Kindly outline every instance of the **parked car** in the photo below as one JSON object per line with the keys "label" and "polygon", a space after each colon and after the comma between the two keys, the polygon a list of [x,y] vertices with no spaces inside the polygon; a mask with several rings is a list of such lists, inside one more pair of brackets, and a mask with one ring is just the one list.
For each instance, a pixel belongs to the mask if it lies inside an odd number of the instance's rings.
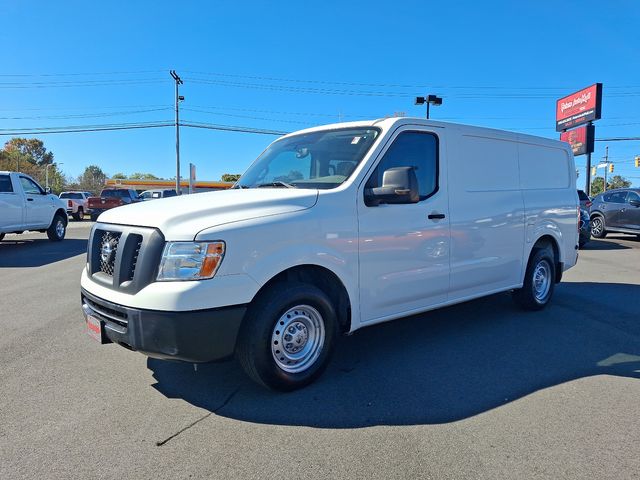
{"label": "parked car", "polygon": [[581,206],[580,210],[579,231],[580,229],[579,238],[579,247],[582,248],[590,241],[591,237],[591,227],[589,213],[587,209]]}
{"label": "parked car", "polygon": [[585,208],[588,210],[591,206],[592,205],[592,201],[590,197],[582,190],[577,190],[580,203],[581,207]]}
{"label": "parked car", "polygon": [[59,241],[64,239],[68,220],[65,204],[56,196],[44,189],[31,177],[23,173],[0,171],[0,242],[8,232],[20,234],[26,231],[46,232],[49,239],[53,241]]}
{"label": "parked car", "polygon": [[92,196],[89,192],[76,191],[60,192],[59,198],[67,203],[67,214],[78,221],[84,220],[84,215],[92,213],[88,206],[88,198]]}
{"label": "parked car", "polygon": [[610,190],[597,195],[593,200],[593,204],[590,209],[591,229],[592,236],[596,238],[603,238],[610,232],[633,234],[640,236],[640,188],[627,188],[621,189]]}
{"label": "parked car", "polygon": [[[390,118],[366,122],[323,126],[287,135],[273,142],[239,179],[233,189],[124,206],[103,213],[92,231],[88,245],[88,263],[81,276],[82,308],[89,334],[102,343],[114,342],[153,357],[194,362],[214,361],[235,354],[249,376],[258,383],[276,390],[293,390],[311,382],[323,372],[340,333],[500,292],[512,292],[518,305],[536,311],[547,305],[564,271],[576,264],[578,241],[578,204],[573,153],[567,143],[527,135],[415,118]],[[344,162],[354,168],[337,167]]]}
{"label": "parked car", "polygon": [[154,190],[147,190],[143,192],[139,195],[140,200],[145,201],[162,198],[172,197],[177,196],[176,189],[156,189]]}
{"label": "parked car", "polygon": [[140,202],[139,197],[136,191],[132,189],[109,188],[107,189],[103,189],[99,197],[89,197],[87,200],[88,206],[91,211],[91,220],[93,221],[97,220],[98,216],[105,211],[117,207],[133,203]]}

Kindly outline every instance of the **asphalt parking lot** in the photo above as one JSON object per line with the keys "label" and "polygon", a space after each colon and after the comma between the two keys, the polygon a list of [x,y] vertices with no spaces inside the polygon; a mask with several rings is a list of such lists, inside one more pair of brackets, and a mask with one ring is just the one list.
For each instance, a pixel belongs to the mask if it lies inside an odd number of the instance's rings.
{"label": "asphalt parking lot", "polygon": [[542,312],[521,312],[506,293],[367,329],[342,339],[327,372],[315,385],[291,394],[270,393],[252,384],[234,361],[198,367],[150,359],[115,345],[100,346],[86,335],[79,303],[79,276],[85,262],[86,240],[91,223],[71,223],[66,241],[52,244],[44,235],[8,235],[0,246],[0,479],[139,478],[456,478],[640,478],[640,239],[620,235],[592,241],[580,254],[579,264],[565,275],[550,306]]}

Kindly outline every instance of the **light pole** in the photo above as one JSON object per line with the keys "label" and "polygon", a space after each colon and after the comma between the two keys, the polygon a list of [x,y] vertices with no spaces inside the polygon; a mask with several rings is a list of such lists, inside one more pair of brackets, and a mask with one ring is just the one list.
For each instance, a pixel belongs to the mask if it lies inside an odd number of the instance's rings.
{"label": "light pole", "polygon": [[171,70],[170,73],[175,82],[175,115],[176,137],[176,194],[179,195],[181,194],[180,187],[180,158],[179,135],[179,102],[184,100],[184,97],[179,95],[179,85],[184,83],[181,79],[177,74],[175,70]]}
{"label": "light pole", "polygon": [[[45,181],[46,185],[46,189],[50,188],[49,187],[49,176],[48,171],[49,167],[53,164],[47,164],[45,169],[46,175],[45,174],[46,179]],[[61,163],[57,163],[56,166],[64,165],[62,161]]]}
{"label": "light pole", "polygon": [[430,105],[438,106],[442,105],[442,98],[435,95],[430,94],[425,97],[416,97],[415,102],[416,105],[422,105],[426,103],[427,105],[426,118],[429,119],[430,117]]}

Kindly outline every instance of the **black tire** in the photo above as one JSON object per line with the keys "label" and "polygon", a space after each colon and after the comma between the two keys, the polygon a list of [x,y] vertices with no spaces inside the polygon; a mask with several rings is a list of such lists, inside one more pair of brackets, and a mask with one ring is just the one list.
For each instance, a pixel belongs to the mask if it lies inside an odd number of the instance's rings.
{"label": "black tire", "polygon": [[46,232],[49,240],[54,241],[59,241],[63,240],[66,234],[67,220],[67,216],[58,213],[54,217],[52,222],[50,226]]}
{"label": "black tire", "polygon": [[[236,355],[245,372],[256,382],[272,390],[289,391],[301,388],[311,383],[319,377],[326,367],[335,344],[338,330],[335,309],[329,297],[320,289],[312,285],[295,282],[278,283],[258,296],[252,303],[240,329],[236,346]],[[276,351],[281,364],[297,354],[284,351],[285,347],[296,348],[295,341],[301,343],[301,338],[297,336],[284,346],[287,331],[298,335],[298,331],[303,332],[302,354],[308,345],[315,354],[309,357],[309,365],[280,366],[276,358]],[[314,349],[311,339],[320,338],[320,335],[312,336],[312,332],[320,331],[320,328],[312,327],[300,329],[300,324],[315,319],[316,324],[321,321],[324,332],[324,340],[318,348]],[[305,368],[301,371],[289,372],[282,368]],[[285,326],[281,333],[278,323]],[[295,307],[307,310],[299,312]],[[291,309],[291,317],[285,316]],[[279,345],[283,351],[277,350]],[[319,320],[315,314],[319,314]]]}
{"label": "black tire", "polygon": [[84,212],[82,207],[79,207],[76,213],[71,216],[77,221],[83,221],[84,219]]}
{"label": "black tire", "polygon": [[99,215],[97,214],[93,214],[93,212],[90,216],[91,221],[95,222],[95,220],[96,222]]}
{"label": "black tire", "polygon": [[[553,251],[550,246],[539,248],[534,248],[531,254],[528,262],[524,280],[523,287],[513,292],[513,297],[516,303],[522,308],[526,310],[536,311],[544,308],[549,302],[554,292],[556,273],[556,269]],[[540,282],[541,276],[545,277],[547,283]]]}
{"label": "black tire", "polygon": [[606,231],[604,218],[600,215],[594,215],[591,219],[591,236],[598,238],[605,238],[608,232]]}

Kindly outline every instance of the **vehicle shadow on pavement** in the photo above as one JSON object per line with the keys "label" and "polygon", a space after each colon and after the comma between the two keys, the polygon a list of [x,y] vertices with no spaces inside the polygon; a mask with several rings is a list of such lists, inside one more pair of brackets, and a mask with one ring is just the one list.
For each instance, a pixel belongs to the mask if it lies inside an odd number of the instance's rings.
{"label": "vehicle shadow on pavement", "polygon": [[5,238],[0,244],[0,267],[39,267],[70,258],[87,252],[87,239],[68,239],[58,242],[53,242],[46,239],[28,239],[10,240]]}
{"label": "vehicle shadow on pavement", "polygon": [[[158,383],[153,387],[169,398],[179,398],[224,417],[258,423],[326,428],[353,428],[380,425],[411,425],[453,422],[493,409],[539,390],[579,378],[602,374],[617,375],[640,379],[640,285],[601,283],[563,283],[558,285],[552,303],[542,312],[522,312],[514,306],[508,294],[501,294],[365,329],[340,339],[333,359],[324,375],[314,385],[288,394],[270,392],[252,383],[235,361],[199,366],[196,372],[190,364],[148,359],[148,365]],[[609,309],[604,313],[598,298],[608,298]]]}
{"label": "vehicle shadow on pavement", "polygon": [[[618,243],[608,240],[599,240],[591,238],[584,246],[579,249],[584,250],[618,250],[631,249],[631,247]],[[619,240],[628,240],[625,238],[619,238]]]}

